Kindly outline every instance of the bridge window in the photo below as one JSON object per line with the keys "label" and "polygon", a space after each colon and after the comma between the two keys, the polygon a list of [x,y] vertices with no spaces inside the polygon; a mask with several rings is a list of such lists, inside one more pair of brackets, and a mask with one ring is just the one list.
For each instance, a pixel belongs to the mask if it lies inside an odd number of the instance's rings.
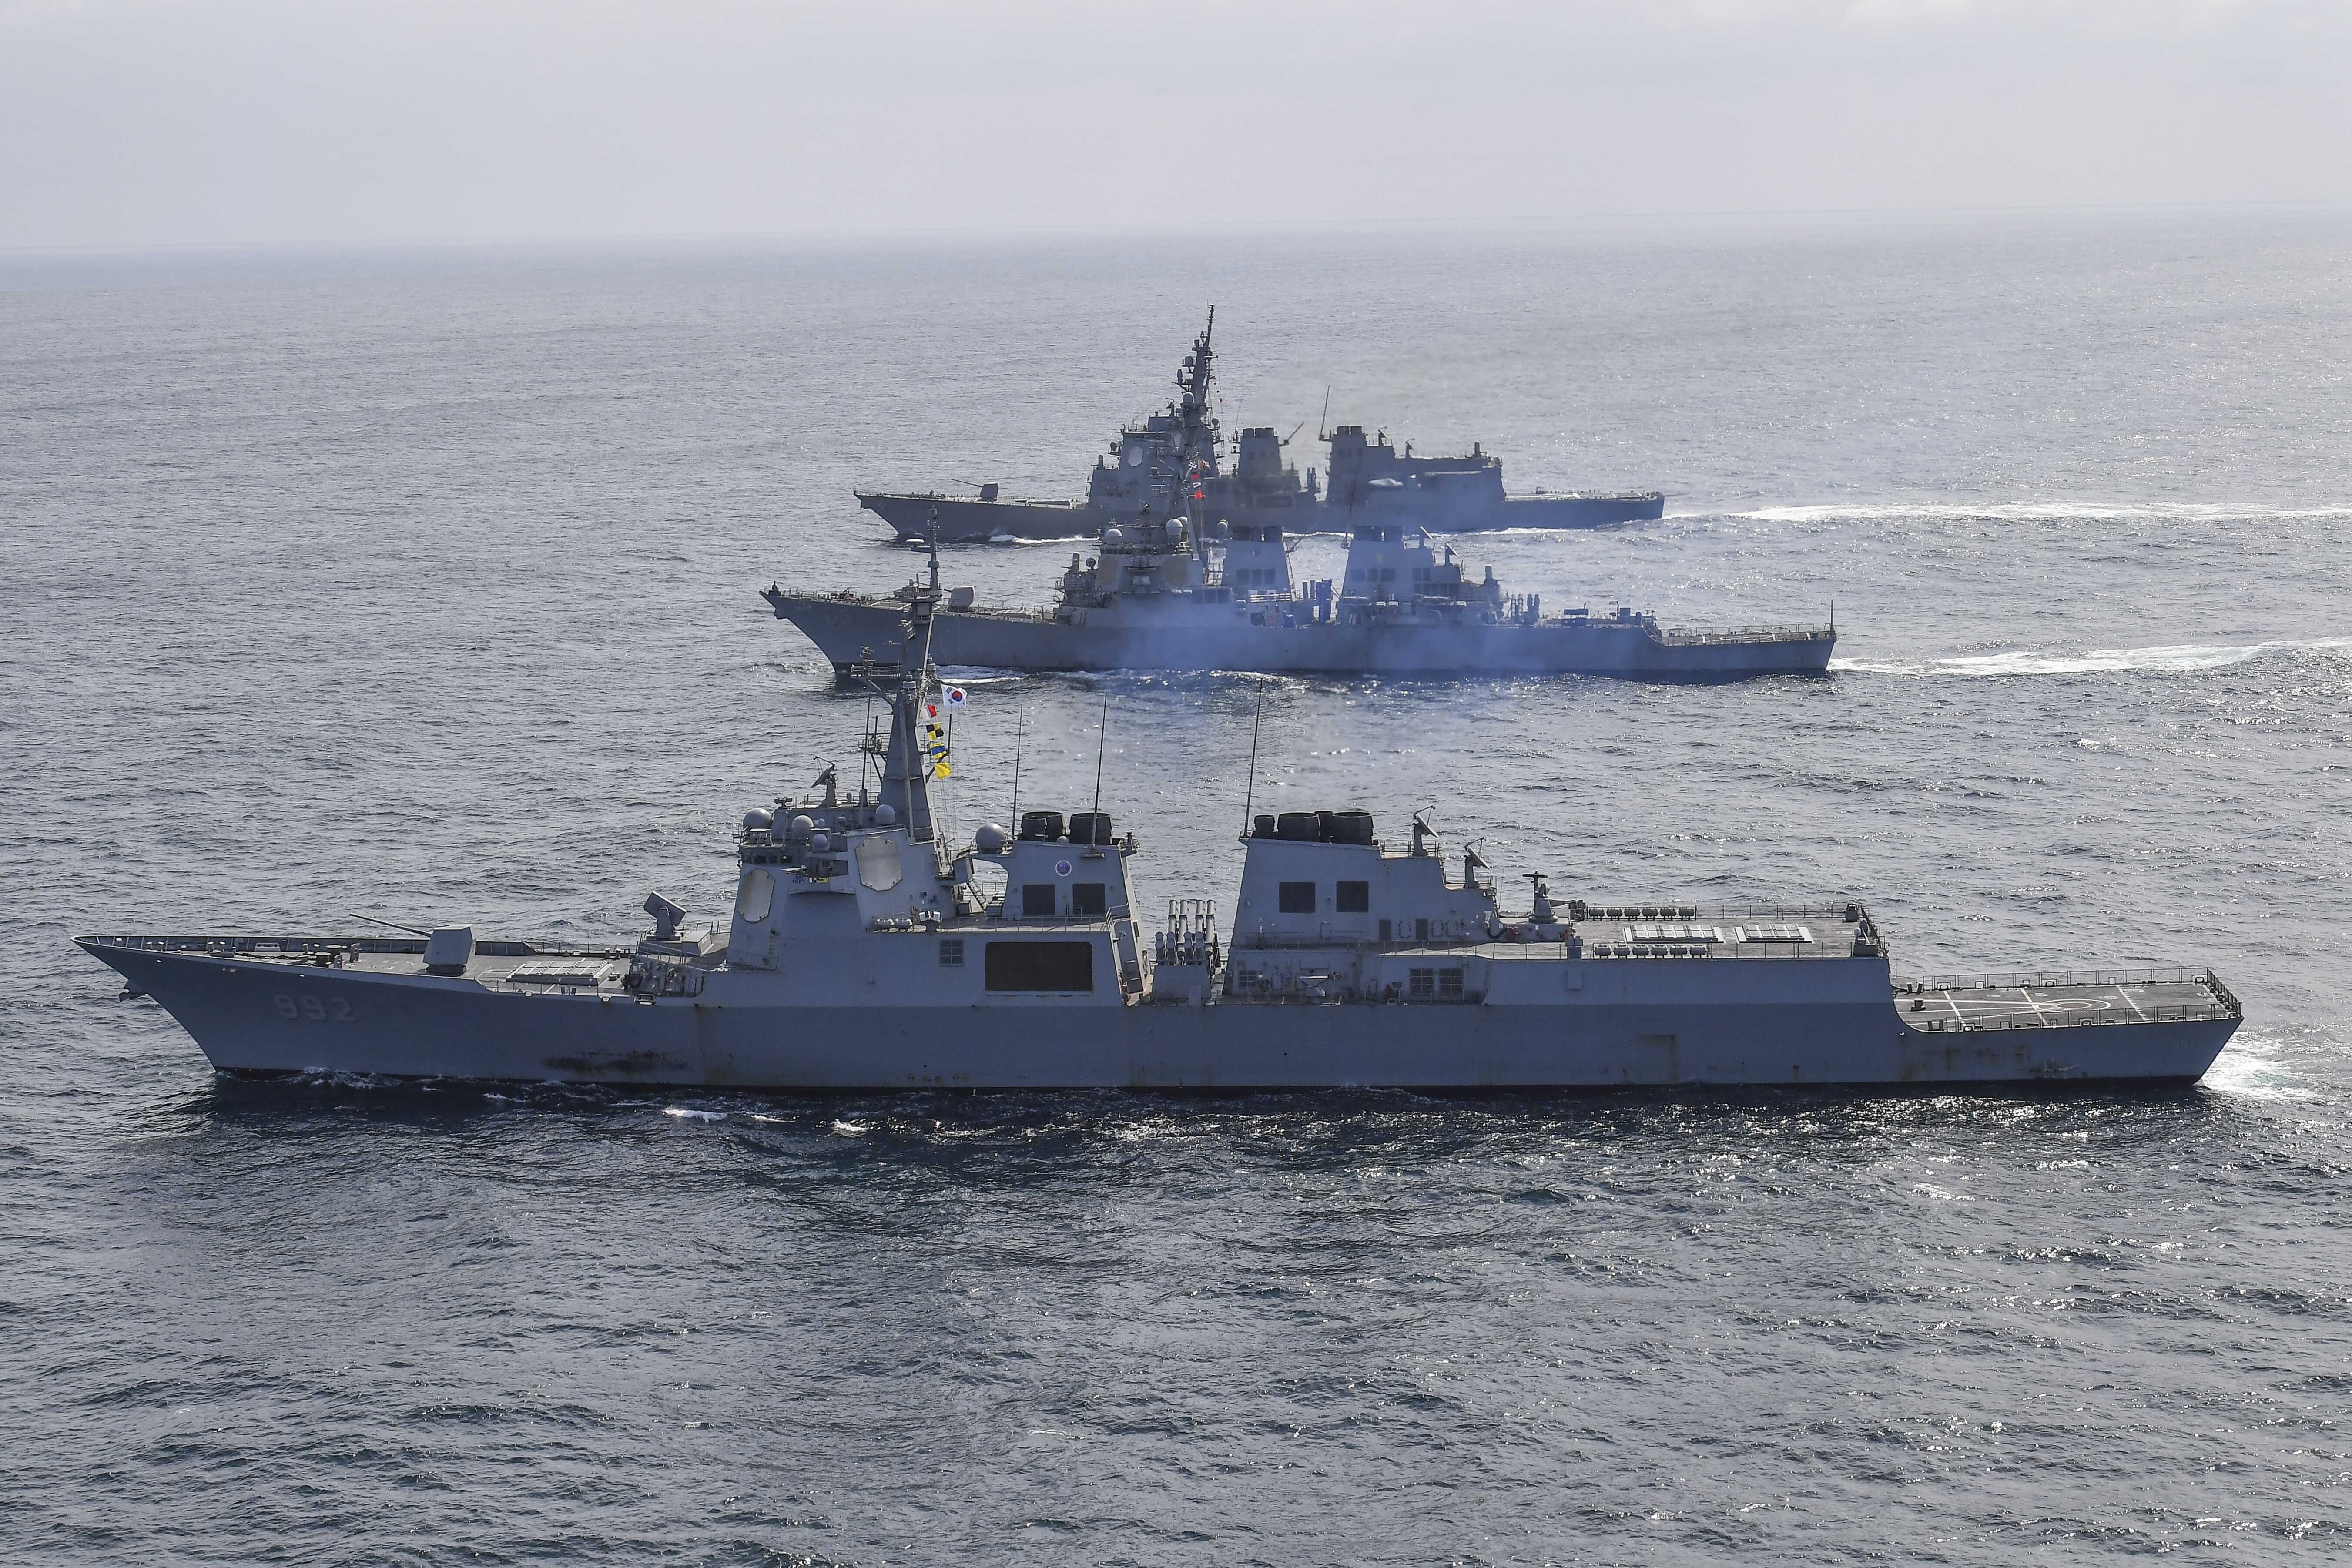
{"label": "bridge window", "polygon": [[1316,884],[1311,881],[1285,881],[1278,884],[1278,910],[1286,914],[1313,914],[1317,908]]}
{"label": "bridge window", "polygon": [[1360,913],[1369,911],[1369,882],[1342,880],[1335,884],[1335,910],[1341,913]]}
{"label": "bridge window", "polygon": [[1393,942],[1392,922],[1391,919],[1383,919],[1379,921],[1378,931],[1378,940],[1383,943]]}
{"label": "bridge window", "polygon": [[1091,992],[1094,943],[1087,942],[990,942],[984,945],[984,985],[989,992]]}
{"label": "bridge window", "polygon": [[1072,885],[1070,908],[1073,917],[1101,917],[1107,910],[1106,883],[1076,883]]}
{"label": "bridge window", "polygon": [[963,938],[952,939],[940,939],[939,945],[939,962],[941,968],[962,968],[965,964],[965,945]]}
{"label": "bridge window", "polygon": [[1022,913],[1024,918],[1053,918],[1055,913],[1055,889],[1053,884],[1025,884],[1022,890]]}
{"label": "bridge window", "polygon": [[1435,970],[1429,968],[1412,968],[1408,971],[1407,998],[1413,1001],[1433,1001],[1435,996]]}
{"label": "bridge window", "polygon": [[1464,995],[1464,971],[1460,968],[1443,968],[1436,972],[1436,993],[1439,1001],[1461,1001]]}

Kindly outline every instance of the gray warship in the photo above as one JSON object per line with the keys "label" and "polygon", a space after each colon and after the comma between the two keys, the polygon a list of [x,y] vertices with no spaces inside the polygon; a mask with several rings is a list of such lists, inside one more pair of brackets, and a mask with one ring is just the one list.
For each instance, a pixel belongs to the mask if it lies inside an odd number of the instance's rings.
{"label": "gray warship", "polygon": [[1318,436],[1328,447],[1327,489],[1309,467],[1304,479],[1282,455],[1288,441],[1269,426],[1246,427],[1234,447],[1234,466],[1226,472],[1218,421],[1211,406],[1213,310],[1175,378],[1179,395],[1162,410],[1125,427],[1095,464],[1084,500],[1003,500],[998,484],[979,485],[977,498],[856,490],[858,502],[890,524],[903,542],[919,543],[932,535],[950,542],[1091,536],[1155,509],[1164,517],[1180,486],[1190,486],[1211,523],[1239,528],[1278,527],[1290,533],[1349,531],[1368,523],[1448,533],[1517,528],[1589,528],[1661,517],[1664,497],[1658,491],[1511,495],[1504,488],[1500,460],[1475,444],[1468,457],[1414,456],[1409,442],[1400,454],[1383,431],[1367,438],[1361,425],[1343,425]]}
{"label": "gray warship", "polygon": [[[1469,581],[1449,545],[1441,549],[1424,531],[1391,521],[1361,523],[1353,531],[1342,579],[1294,583],[1282,529],[1273,522],[1234,521],[1207,541],[1210,524],[1195,499],[1192,516],[1160,522],[1149,514],[1105,530],[1096,556],[1073,556],[1050,610],[979,607],[971,589],[956,588],[929,627],[935,660],[942,666],[1037,670],[1217,669],[1440,677],[1500,673],[1591,673],[1640,679],[1699,680],[1823,672],[1836,643],[1834,626],[1703,630],[1664,628],[1653,615],[1620,605],[1597,614],[1585,605],[1545,615],[1539,595],[1507,595],[1489,566],[1481,581]],[[793,591],[775,584],[762,593],[774,615],[801,629],[844,677],[873,659],[895,660],[909,585],[886,596]]]}
{"label": "gray warship", "polygon": [[2196,1080],[2241,1022],[2239,1003],[2209,970],[1899,980],[1879,926],[1860,902],[1714,909],[1657,897],[1560,898],[1533,875],[1526,910],[1505,912],[1492,871],[1468,849],[1454,869],[1425,815],[1392,847],[1361,808],[1253,816],[1230,924],[1203,902],[1180,900],[1149,938],[1136,917],[1129,868],[1143,845],[1103,811],[1032,811],[950,846],[930,807],[927,709],[940,689],[927,651],[943,595],[935,569],[908,596],[897,668],[867,670],[889,718],[868,727],[854,795],[829,768],[808,793],[744,815],[731,912],[705,927],[658,894],[646,900],[655,928],[637,942],[598,947],[479,939],[458,924],[408,937],[264,934],[91,935],[77,942],[177,1020],[220,1071],[830,1091],[1114,1088],[1192,1091],[1394,1086],[1428,1089],[1699,1085],[1925,1085]]}

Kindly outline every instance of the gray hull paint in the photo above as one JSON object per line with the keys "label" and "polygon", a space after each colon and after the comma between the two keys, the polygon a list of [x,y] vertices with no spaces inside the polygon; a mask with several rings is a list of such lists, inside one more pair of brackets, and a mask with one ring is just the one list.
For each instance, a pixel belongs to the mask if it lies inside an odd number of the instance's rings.
{"label": "gray hull paint", "polygon": [[[1318,503],[1232,511],[1223,515],[1234,523],[1277,524],[1287,533],[1339,532],[1368,522],[1405,525],[1441,533],[1463,533],[1518,528],[1557,530],[1597,528],[1663,517],[1664,495],[1660,492],[1507,498],[1498,507],[1346,507]],[[1083,502],[979,500],[939,496],[856,492],[860,504],[889,523],[903,542],[923,541],[934,511],[941,542],[975,542],[999,538],[1042,539],[1082,537],[1098,533],[1107,521],[1118,521],[1102,508]]]}
{"label": "gray hull paint", "polygon": [[[1213,624],[1171,615],[1167,625],[1071,625],[1042,615],[940,612],[935,619],[931,657],[940,666],[1051,670],[1187,669],[1451,675],[1475,673],[1590,673],[1647,678],[1704,679],[1825,670],[1835,641],[1829,636],[1681,642],[1663,640],[1640,623],[1552,621],[1533,626],[1346,625],[1250,626],[1236,616]],[[778,593],[770,598],[776,614],[803,632],[838,669],[870,657],[887,664],[898,659],[902,621],[896,603]]]}
{"label": "gray hull paint", "polygon": [[651,1001],[489,991],[467,979],[383,975],[214,956],[136,950],[90,939],[84,946],[172,1013],[218,1069],[833,1091],[937,1089],[1615,1088],[1635,1085],[1925,1085],[2105,1080],[2192,1081],[2208,1068],[2236,1026],[2234,1018],[1924,1034],[1902,1021],[1884,959],[1741,963],[1587,959],[1564,994],[1528,969],[1545,994],[1461,1004],[1276,1004],[895,1006],[729,1005],[730,973],[716,971],[704,996]]}
{"label": "gray hull paint", "polygon": [[890,524],[901,541],[917,542],[926,539],[931,515],[937,513],[939,538],[944,542],[983,542],[995,538],[1051,539],[1084,537],[1100,532],[1107,515],[1098,508],[1080,502],[1033,501],[984,501],[929,495],[901,495],[857,492],[858,502]]}

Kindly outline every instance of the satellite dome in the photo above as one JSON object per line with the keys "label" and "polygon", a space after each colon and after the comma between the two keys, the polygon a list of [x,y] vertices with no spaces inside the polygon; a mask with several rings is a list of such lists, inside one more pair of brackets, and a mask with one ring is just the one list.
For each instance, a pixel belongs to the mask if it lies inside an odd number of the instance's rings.
{"label": "satellite dome", "polygon": [[767,810],[755,808],[743,814],[742,825],[745,831],[767,831],[772,828],[773,821],[772,814]]}
{"label": "satellite dome", "polygon": [[1003,852],[1008,840],[1007,829],[994,824],[986,824],[977,829],[974,837],[975,846],[982,853],[993,855]]}
{"label": "satellite dome", "polygon": [[1105,549],[1117,550],[1126,543],[1126,536],[1123,531],[1114,527],[1106,529],[1102,536],[1101,542]]}
{"label": "satellite dome", "polygon": [[796,837],[805,837],[814,831],[815,825],[812,817],[804,814],[794,815],[788,825],[788,834]]}
{"label": "satellite dome", "polygon": [[830,841],[826,834],[820,832],[812,835],[809,843],[809,847],[815,852],[825,852],[830,847]]}
{"label": "satellite dome", "polygon": [[895,825],[897,818],[895,808],[886,803],[877,806],[874,813],[874,821],[877,826],[886,827]]}

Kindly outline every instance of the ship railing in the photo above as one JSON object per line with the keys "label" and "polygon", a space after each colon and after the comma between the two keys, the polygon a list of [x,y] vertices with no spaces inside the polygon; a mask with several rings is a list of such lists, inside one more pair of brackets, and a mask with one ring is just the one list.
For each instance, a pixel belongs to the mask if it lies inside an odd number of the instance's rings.
{"label": "ship railing", "polygon": [[[1918,1032],[1948,1033],[2122,1024],[2212,1021],[2242,1018],[2242,1004],[2210,969],[2165,969],[2095,970],[1905,977],[1896,979],[1894,990],[1904,1024]],[[1916,1016],[1903,1010],[1903,998],[1931,1001],[1940,994],[1976,992],[2013,992],[2065,987],[2114,988],[2127,993],[2134,989],[2186,984],[2201,987],[2210,1000],[2188,1004],[2135,999],[2126,1012],[2020,1014],[2012,1012],[1981,1017]]]}
{"label": "ship railing", "polygon": [[1408,940],[1382,942],[1368,938],[1346,937],[1287,937],[1244,935],[1234,939],[1235,951],[1372,951],[1392,948],[1469,947],[1481,943],[1485,938],[1433,938],[1424,943]]}
{"label": "ship railing", "polygon": [[[1860,904],[1843,900],[1827,904],[1755,903],[1689,906],[1584,899],[1586,911],[1580,924],[1670,921],[1817,921],[1845,923],[1863,911]],[[1554,903],[1564,910],[1572,901],[1555,896]]]}
{"label": "ship railing", "polygon": [[[138,951],[289,957],[328,952],[393,954],[422,954],[427,942],[423,937],[247,935],[97,935],[88,940]],[[604,949],[543,945],[517,941],[476,940],[472,952],[485,957],[627,958],[635,951],[629,947]]]}
{"label": "ship railing", "polygon": [[1660,643],[1680,647],[1707,646],[1764,642],[1807,642],[1823,639],[1830,635],[1827,628],[1779,626],[1708,629],[1677,628],[1655,628],[1654,635]]}
{"label": "ship railing", "polygon": [[1024,914],[1018,911],[1007,911],[1003,900],[1000,898],[981,905],[978,913],[987,921],[1017,926],[1099,928],[1107,922],[1114,923],[1134,919],[1131,905],[1111,904],[1101,913],[1085,913]]}
{"label": "ship railing", "polygon": [[[1581,953],[1588,958],[1696,959],[1781,963],[1801,960],[1847,960],[1858,956],[1848,941],[1714,942],[1704,941],[1639,940],[1630,942],[1609,938],[1585,941]],[[1491,948],[1512,953],[1532,947],[1552,950],[1553,957],[1566,945],[1563,942],[1530,942],[1482,934],[1433,935],[1425,942],[1405,934],[1386,942],[1356,936],[1240,935],[1232,943],[1234,952],[1328,951],[1365,953],[1434,951],[1458,952]]]}
{"label": "ship railing", "polygon": [[1792,961],[1839,960],[1882,956],[1875,952],[1857,952],[1853,943],[1842,940],[1816,940],[1811,942],[1754,940],[1741,943],[1663,938],[1626,940],[1614,937],[1587,940],[1582,950],[1587,958],[1656,958],[1783,963]]}

